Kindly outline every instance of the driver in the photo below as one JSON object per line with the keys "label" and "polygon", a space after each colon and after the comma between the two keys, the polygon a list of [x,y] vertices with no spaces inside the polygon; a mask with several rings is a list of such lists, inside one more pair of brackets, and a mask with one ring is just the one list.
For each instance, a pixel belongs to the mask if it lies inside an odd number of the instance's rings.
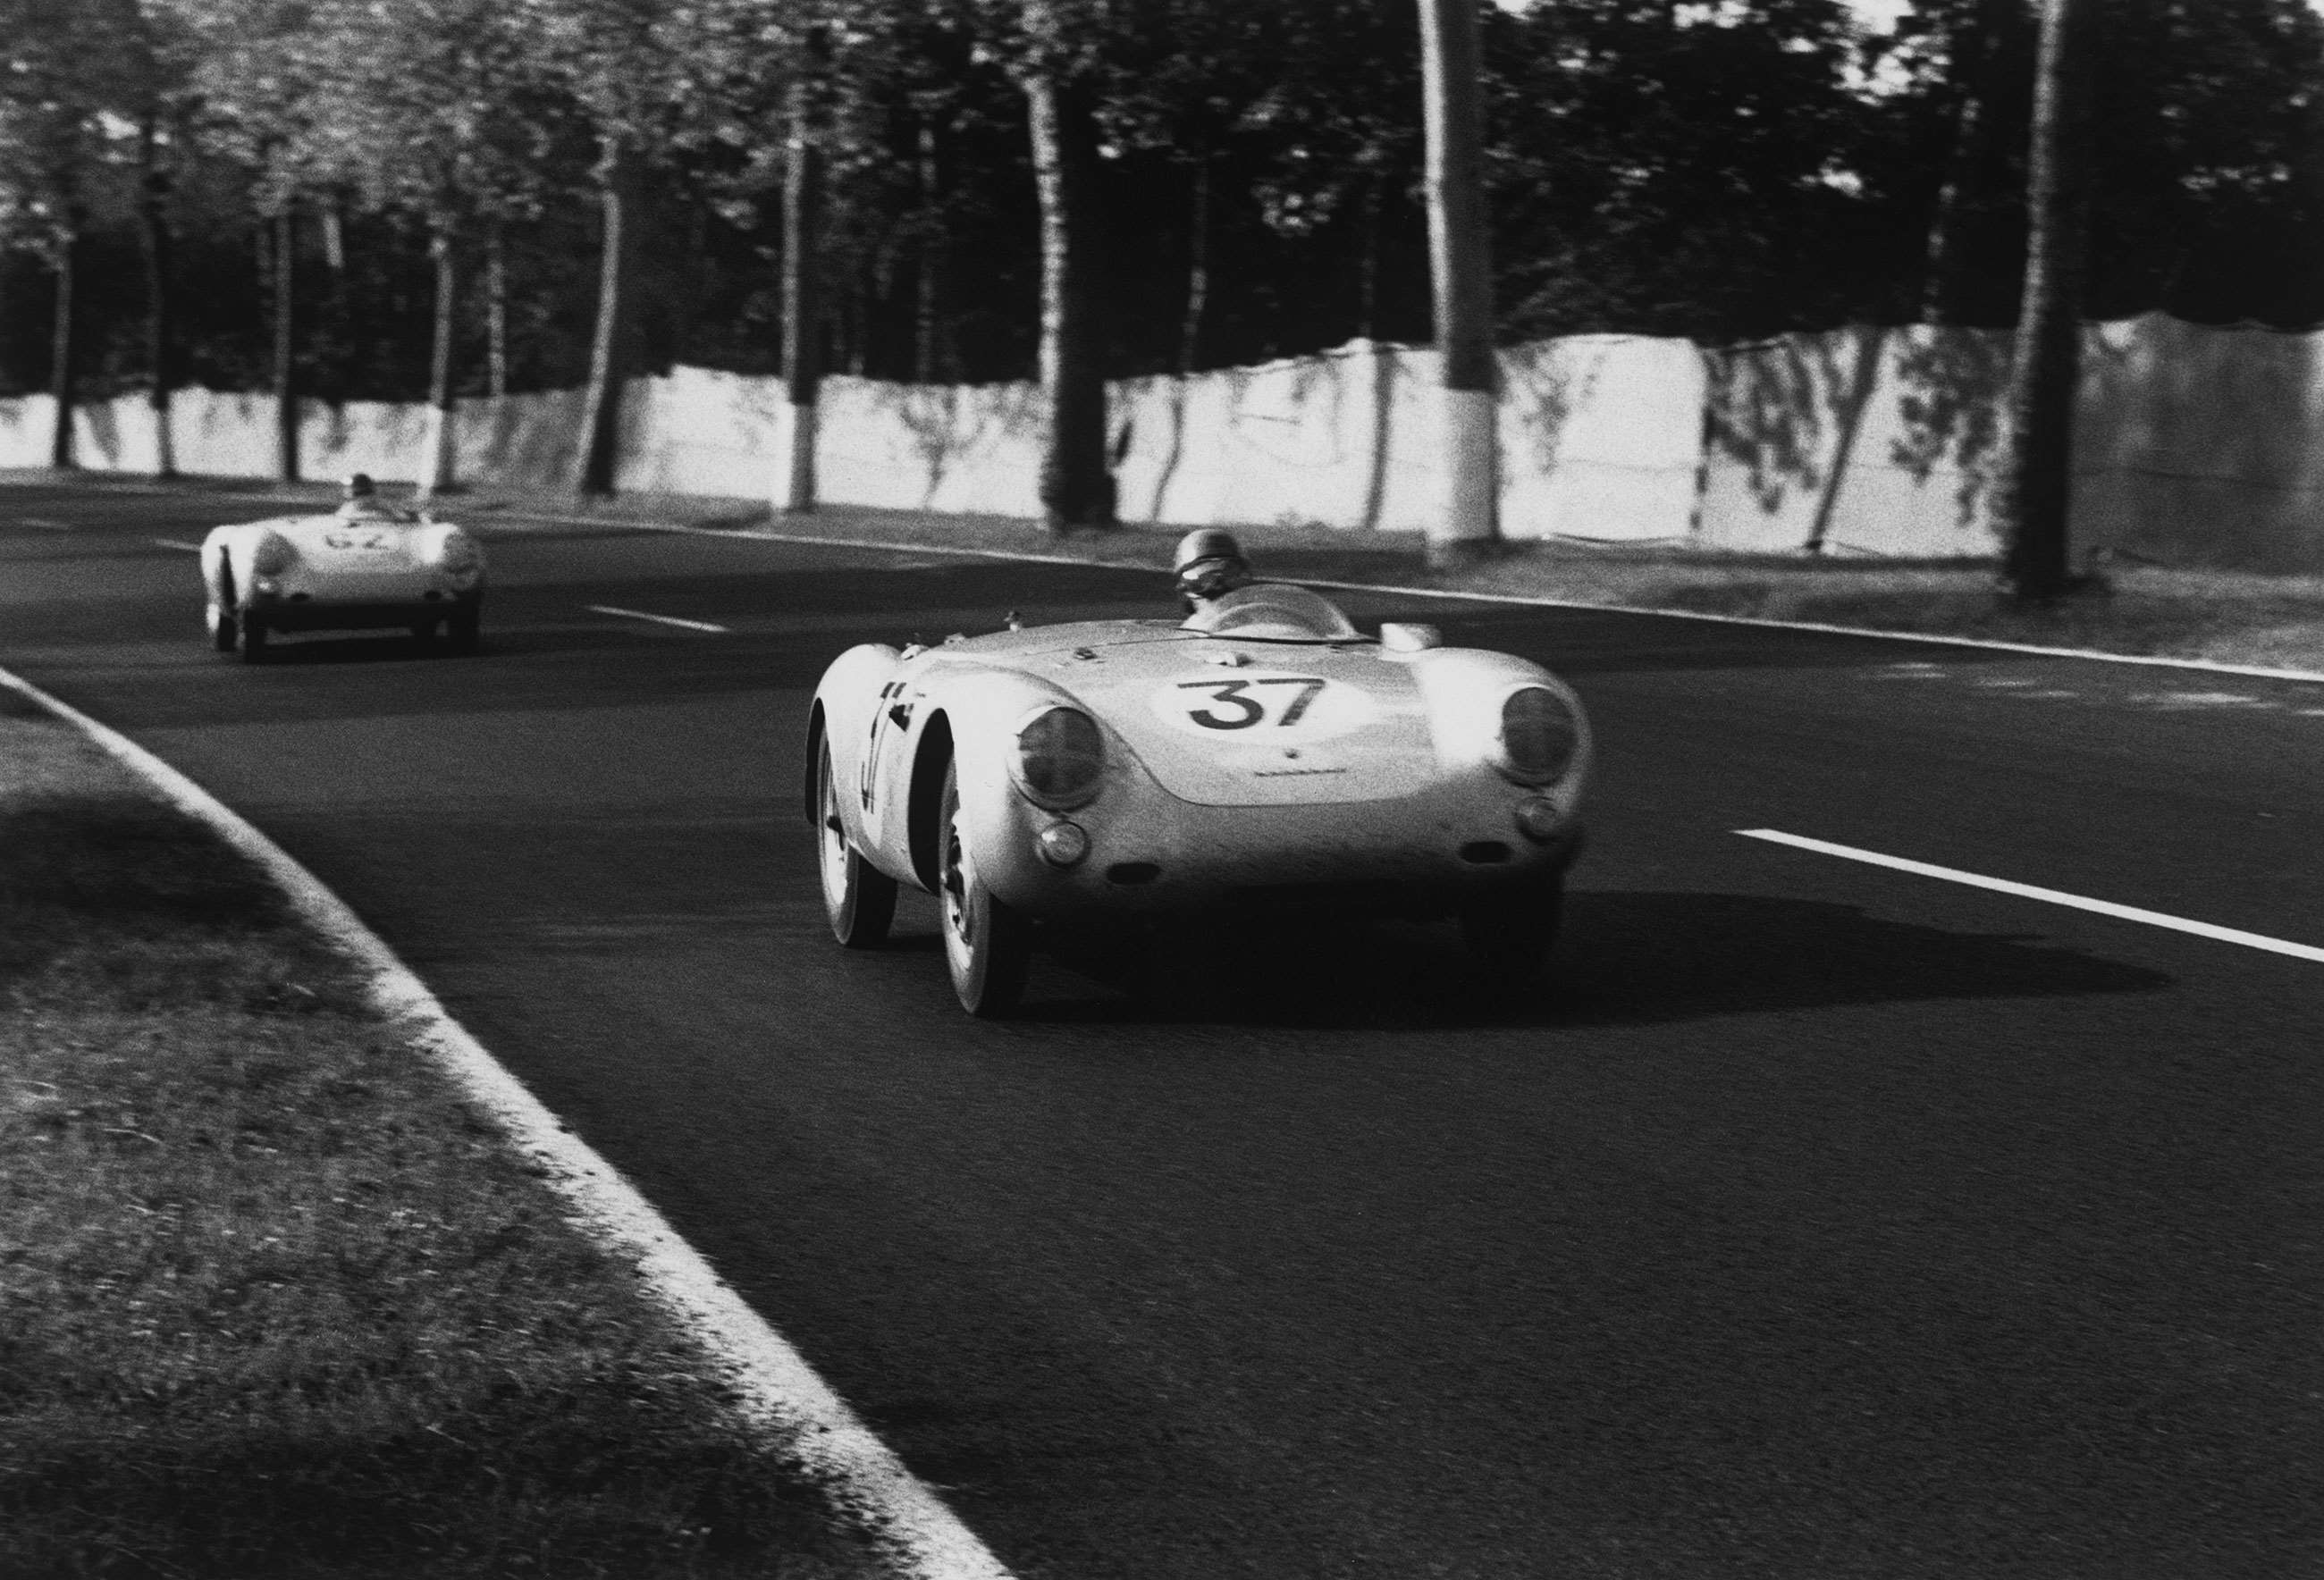
{"label": "driver", "polygon": [[1175,580],[1187,613],[1196,613],[1226,593],[1253,584],[1252,568],[1234,536],[1222,529],[1204,528],[1190,532],[1180,540],[1175,554]]}
{"label": "driver", "polygon": [[344,485],[344,500],[335,514],[341,519],[397,521],[405,519],[404,514],[379,499],[374,480],[367,473],[355,473],[346,479]]}

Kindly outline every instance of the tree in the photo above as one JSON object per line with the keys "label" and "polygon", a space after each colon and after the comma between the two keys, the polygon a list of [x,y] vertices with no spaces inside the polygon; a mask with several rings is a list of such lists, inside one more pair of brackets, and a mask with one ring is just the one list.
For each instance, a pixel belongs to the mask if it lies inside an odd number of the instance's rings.
{"label": "tree", "polygon": [[1431,565],[1456,565],[1499,537],[1497,427],[1499,377],[1495,355],[1488,215],[1481,168],[1483,134],[1479,78],[1481,66],[1473,0],[1420,0],[1431,245],[1448,487],[1443,508],[1428,520],[1428,553]]}
{"label": "tree", "polygon": [[1055,532],[1115,524],[1115,490],[1107,451],[1104,290],[1101,277],[1097,124],[1092,100],[1088,18],[1067,11],[1069,0],[1024,0],[1017,71],[1028,102],[1029,132],[1041,216],[1042,289],[1040,378],[1048,427],[1038,490],[1047,526]]}
{"label": "tree", "polygon": [[623,385],[642,365],[634,282],[648,219],[646,199],[648,174],[669,155],[676,124],[688,111],[697,81],[690,61],[708,45],[704,11],[649,0],[521,0],[516,22],[530,37],[553,79],[576,106],[595,141],[596,157],[591,170],[601,216],[600,270],[588,376],[572,482],[579,494],[613,491]]}
{"label": "tree", "polygon": [[331,117],[315,126],[307,163],[317,179],[351,189],[369,209],[416,215],[426,230],[434,289],[428,398],[429,419],[418,481],[430,493],[454,486],[455,352],[461,242],[479,225],[489,231],[539,211],[544,166],[555,143],[558,106],[544,88],[505,7],[496,0],[401,0],[389,7],[349,0],[325,0],[312,17],[316,86],[335,106]]}
{"label": "tree", "polygon": [[75,464],[73,440],[81,351],[77,314],[78,265],[94,186],[103,179],[106,160],[103,113],[110,52],[100,17],[69,0],[7,0],[0,7],[0,195],[11,233],[39,251],[49,265],[54,284],[51,335],[51,464],[62,468]]}
{"label": "tree", "polygon": [[2004,574],[2014,595],[2029,601],[2054,598],[2069,587],[2068,537],[2073,418],[2078,381],[2081,289],[2089,199],[2088,145],[2093,0],[2044,0],[2027,186],[2029,233],[2024,291],[2008,400],[2008,444],[1999,495],[2006,545]]}
{"label": "tree", "polygon": [[272,329],[271,381],[275,398],[277,480],[295,483],[301,475],[300,433],[302,409],[298,214],[300,198],[316,185],[315,159],[334,107],[320,95],[316,44],[305,0],[152,0],[190,38],[198,56],[191,85],[201,104],[197,134],[237,169],[245,199],[259,219]]}

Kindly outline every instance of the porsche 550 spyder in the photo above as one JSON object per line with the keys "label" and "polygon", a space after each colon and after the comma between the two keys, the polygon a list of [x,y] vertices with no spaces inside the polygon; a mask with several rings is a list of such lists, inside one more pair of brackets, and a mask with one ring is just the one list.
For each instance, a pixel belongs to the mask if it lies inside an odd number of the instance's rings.
{"label": "porsche 550 spyder", "polygon": [[456,652],[473,651],[478,644],[486,572],[481,547],[462,528],[421,514],[378,506],[354,511],[284,517],[215,528],[206,536],[199,558],[213,647],[255,663],[265,657],[271,633],[307,630],[404,628],[424,641],[442,631]]}
{"label": "porsche 550 spyder", "polygon": [[871,949],[886,941],[902,884],[936,896],[951,983],[964,1008],[982,1017],[1005,1015],[1020,1001],[1037,925],[1157,913],[1307,902],[1344,909],[1458,917],[1470,950],[1512,983],[1542,969],[1558,924],[1564,874],[1582,844],[1581,804],[1593,755],[1589,725],[1575,694],[1545,668],[1509,655],[1444,647],[1432,627],[1390,623],[1369,636],[1313,590],[1264,582],[1227,594],[1183,621],[1130,620],[1016,629],[923,647],[856,646],[835,659],[819,682],[809,719],[804,810],[819,836],[821,890],[831,930],[843,946]]}

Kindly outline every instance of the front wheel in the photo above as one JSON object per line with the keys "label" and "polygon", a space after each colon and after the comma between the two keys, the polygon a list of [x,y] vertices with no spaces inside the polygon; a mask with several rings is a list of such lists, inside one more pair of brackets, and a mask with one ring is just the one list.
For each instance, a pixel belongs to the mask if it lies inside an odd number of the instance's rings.
{"label": "front wheel", "polygon": [[235,652],[239,642],[238,623],[233,605],[213,599],[208,602],[206,610],[207,623],[214,650],[220,653]]}
{"label": "front wheel", "polygon": [[1462,936],[1471,955],[1506,989],[1519,990],[1535,986],[1545,977],[1562,918],[1563,886],[1562,877],[1545,885],[1526,886],[1473,898],[1463,905],[1459,914]]}
{"label": "front wheel", "polygon": [[818,743],[817,809],[821,886],[827,920],[836,940],[846,949],[868,950],[880,946],[888,937],[897,902],[898,882],[868,863],[847,839],[841,817],[828,741]]}
{"label": "front wheel", "polygon": [[993,896],[979,878],[963,826],[956,761],[947,766],[938,825],[942,841],[940,904],[943,914],[943,940],[949,975],[960,1003],[972,1015],[992,1019],[1008,1015],[1021,1000],[1032,954],[1029,920]]}
{"label": "front wheel", "polygon": [[244,609],[236,620],[239,651],[244,663],[255,664],[265,659],[268,645],[268,630],[254,610]]}
{"label": "front wheel", "polygon": [[481,633],[481,602],[470,602],[455,607],[446,618],[446,629],[450,648],[456,654],[471,655],[478,650]]}

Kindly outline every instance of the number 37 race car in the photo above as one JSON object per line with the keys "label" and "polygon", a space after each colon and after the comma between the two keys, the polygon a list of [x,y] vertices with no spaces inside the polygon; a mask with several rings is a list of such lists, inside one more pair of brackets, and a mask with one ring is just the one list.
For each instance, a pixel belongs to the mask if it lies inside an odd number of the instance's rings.
{"label": "number 37 race car", "polygon": [[200,561],[210,637],[215,647],[254,663],[265,657],[271,633],[308,630],[402,628],[424,641],[442,631],[455,652],[472,652],[478,644],[485,569],[480,546],[459,527],[380,503],[371,495],[368,479],[358,478],[348,503],[334,513],[281,518],[212,528],[202,545]]}
{"label": "number 37 race car", "polygon": [[962,1005],[974,1015],[1004,1015],[1020,1000],[1037,927],[1288,903],[1401,914],[1457,916],[1471,951],[1510,984],[1527,981],[1542,968],[1557,927],[1564,874],[1581,845],[1580,805],[1592,756],[1589,727],[1574,693],[1545,669],[1508,655],[1443,647],[1431,627],[1389,623],[1370,637],[1314,591],[1263,582],[1226,592],[1182,622],[1131,620],[1017,629],[927,647],[856,646],[835,660],[819,683],[809,718],[806,811],[820,835],[822,891],[832,931],[844,946],[872,949],[886,940],[901,884],[937,896],[947,968]]}

